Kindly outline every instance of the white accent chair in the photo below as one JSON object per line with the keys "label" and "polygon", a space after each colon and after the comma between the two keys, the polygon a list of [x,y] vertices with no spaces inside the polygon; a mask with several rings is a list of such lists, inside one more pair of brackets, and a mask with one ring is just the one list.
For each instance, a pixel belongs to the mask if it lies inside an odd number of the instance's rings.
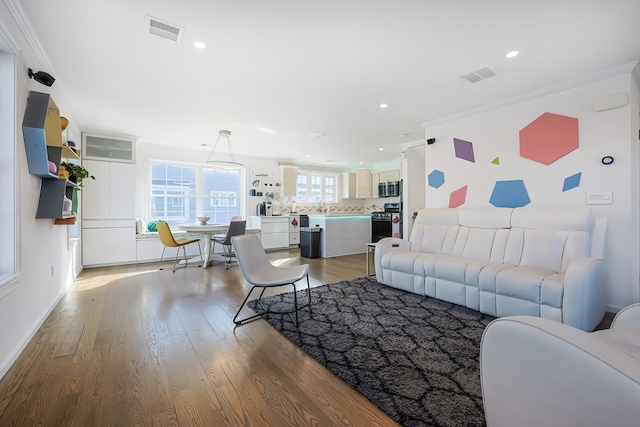
{"label": "white accent chair", "polygon": [[[231,240],[239,266],[245,279],[253,286],[245,298],[233,319],[235,324],[239,325],[260,317],[261,313],[239,320],[238,316],[255,288],[263,288],[257,300],[264,312],[269,312],[260,302],[266,289],[286,285],[293,285],[294,309],[277,313],[288,314],[298,326],[298,310],[310,304],[311,298],[308,274],[309,264],[281,267],[274,266],[267,257],[258,234],[247,234],[239,236],[233,236]],[[306,277],[307,284],[308,304],[299,307],[295,283]],[[295,320],[291,315],[295,312]]]}
{"label": "white accent chair", "polygon": [[595,426],[640,427],[640,304],[634,304],[620,311],[614,319],[611,328],[590,333],[548,319],[525,316],[504,317],[489,323],[482,337],[480,361],[482,392],[487,427],[508,426],[578,426],[582,427]]}

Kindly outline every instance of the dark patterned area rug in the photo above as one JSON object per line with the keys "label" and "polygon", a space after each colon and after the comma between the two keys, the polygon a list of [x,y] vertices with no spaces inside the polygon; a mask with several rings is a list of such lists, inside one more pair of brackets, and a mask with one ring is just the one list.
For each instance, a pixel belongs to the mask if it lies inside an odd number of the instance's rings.
{"label": "dark patterned area rug", "polygon": [[[287,314],[261,314],[271,325],[370,400],[396,421],[406,426],[485,426],[479,374],[479,354],[481,337],[484,329],[493,317],[453,304],[391,288],[368,278],[359,279],[321,286],[311,290],[311,306],[300,310],[298,328]],[[269,310],[283,310],[293,305],[292,293],[263,298],[263,305]],[[298,291],[298,300],[302,305],[308,301],[306,291]],[[248,305],[258,312],[262,311],[253,299]]]}

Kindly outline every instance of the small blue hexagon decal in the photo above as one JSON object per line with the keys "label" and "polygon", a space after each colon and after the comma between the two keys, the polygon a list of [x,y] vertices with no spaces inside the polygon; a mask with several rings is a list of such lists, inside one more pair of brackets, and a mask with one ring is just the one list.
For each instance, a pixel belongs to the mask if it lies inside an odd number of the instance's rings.
{"label": "small blue hexagon decal", "polygon": [[495,183],[493,191],[490,198],[490,203],[497,207],[515,208],[524,206],[530,203],[530,199],[524,183],[522,180],[511,180],[509,181],[498,181]]}
{"label": "small blue hexagon decal", "polygon": [[580,185],[581,173],[578,173],[573,175],[566,178],[565,178],[562,191],[566,191],[574,188],[579,186]]}
{"label": "small blue hexagon decal", "polygon": [[429,186],[436,188],[438,188],[443,185],[445,181],[444,177],[444,173],[442,171],[435,169],[428,176],[428,182]]}

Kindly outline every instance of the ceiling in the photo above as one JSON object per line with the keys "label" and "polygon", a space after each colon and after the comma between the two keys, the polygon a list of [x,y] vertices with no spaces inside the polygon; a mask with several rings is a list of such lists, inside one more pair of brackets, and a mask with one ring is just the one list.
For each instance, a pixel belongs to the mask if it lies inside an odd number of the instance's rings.
{"label": "ceiling", "polygon": [[[275,158],[282,161],[349,168],[375,166],[400,158],[399,144],[425,139],[422,123],[638,61],[640,54],[640,1],[239,1],[30,0],[18,2],[37,36],[49,62],[50,70],[71,106],[71,115],[83,131],[136,135],[143,142],[198,148],[207,156],[221,129],[230,130],[234,153]],[[148,33],[150,17],[184,28],[180,44]],[[486,66],[494,68],[498,75],[476,83],[469,83],[459,76]],[[515,49],[521,53],[510,60],[505,54]],[[205,50],[194,47],[195,40],[207,44]],[[320,139],[309,136],[317,132],[331,135]]]}

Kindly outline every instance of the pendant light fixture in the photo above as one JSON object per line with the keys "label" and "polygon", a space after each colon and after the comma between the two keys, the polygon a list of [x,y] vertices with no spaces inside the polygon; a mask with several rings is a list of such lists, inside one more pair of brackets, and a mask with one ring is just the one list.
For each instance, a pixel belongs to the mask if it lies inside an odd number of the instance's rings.
{"label": "pendant light fixture", "polygon": [[[230,137],[231,132],[227,130],[220,130],[219,135],[208,159],[207,163],[223,169],[235,169],[243,167],[242,163],[238,163],[232,150],[229,137]],[[216,149],[221,142],[226,144],[228,153],[224,153],[222,146],[220,151],[216,152]]]}

